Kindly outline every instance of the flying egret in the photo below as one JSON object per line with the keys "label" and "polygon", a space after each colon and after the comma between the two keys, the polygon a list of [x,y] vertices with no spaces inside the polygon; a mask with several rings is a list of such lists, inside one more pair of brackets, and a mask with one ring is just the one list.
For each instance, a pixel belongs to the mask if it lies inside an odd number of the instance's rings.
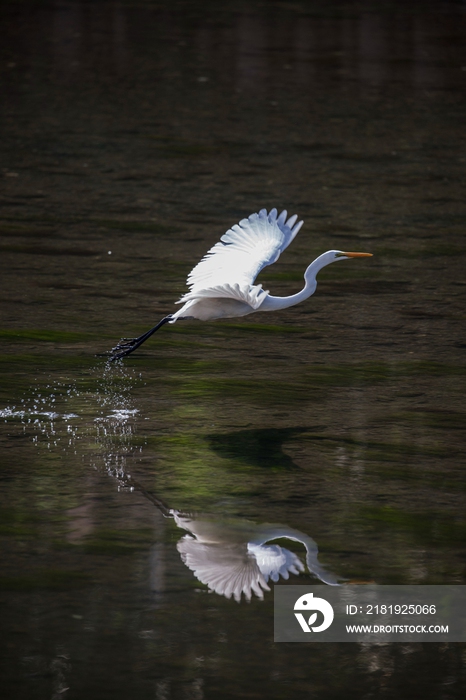
{"label": "flying egret", "polygon": [[110,362],[119,359],[133,352],[164,324],[174,323],[179,319],[195,318],[203,321],[243,316],[260,311],[272,311],[284,309],[304,301],[314,293],[317,285],[316,275],[322,268],[331,263],[349,258],[370,257],[372,253],[359,253],[330,250],[317,257],[307,268],[304,274],[305,286],[300,292],[286,297],[274,297],[259,284],[254,284],[254,280],[263,268],[274,263],[295,237],[303,225],[303,220],[296,223],[297,214],[288,218],[286,209],[278,216],[275,208],[268,212],[264,209],[242,220],[227,231],[188,275],[187,284],[190,289],[177,303],[184,305],[178,311],[163,318],[156,326],[137,338],[124,339],[111,350]]}

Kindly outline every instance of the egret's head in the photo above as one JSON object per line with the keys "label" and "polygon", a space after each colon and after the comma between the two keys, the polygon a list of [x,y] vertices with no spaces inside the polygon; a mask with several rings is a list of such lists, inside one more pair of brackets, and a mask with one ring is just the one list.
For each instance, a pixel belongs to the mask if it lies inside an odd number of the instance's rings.
{"label": "egret's head", "polygon": [[330,250],[322,254],[311,263],[305,272],[305,276],[308,286],[322,268],[330,264],[342,260],[353,258],[371,257],[372,253],[346,252],[335,250]]}
{"label": "egret's head", "polygon": [[334,257],[337,261],[337,259],[358,258],[366,257],[370,257],[374,254],[362,252],[351,252],[335,251],[331,251],[334,253]]}

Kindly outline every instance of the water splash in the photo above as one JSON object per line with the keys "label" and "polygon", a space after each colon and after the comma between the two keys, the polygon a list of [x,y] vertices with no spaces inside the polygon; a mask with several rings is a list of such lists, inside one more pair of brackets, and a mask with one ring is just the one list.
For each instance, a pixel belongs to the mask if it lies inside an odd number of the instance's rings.
{"label": "water splash", "polygon": [[83,441],[87,441],[89,446],[93,448],[97,446],[112,453],[122,448],[127,449],[135,428],[134,422],[139,411],[134,405],[132,395],[134,389],[139,380],[135,372],[123,366],[113,367],[107,364],[102,371],[102,365],[99,365],[78,380],[68,382],[64,381],[55,381],[44,386],[31,387],[26,396],[21,399],[19,405],[10,405],[0,409],[0,419],[7,423],[20,425],[25,436],[31,439],[33,444],[50,450],[57,449],[77,453],[77,441],[83,449]]}

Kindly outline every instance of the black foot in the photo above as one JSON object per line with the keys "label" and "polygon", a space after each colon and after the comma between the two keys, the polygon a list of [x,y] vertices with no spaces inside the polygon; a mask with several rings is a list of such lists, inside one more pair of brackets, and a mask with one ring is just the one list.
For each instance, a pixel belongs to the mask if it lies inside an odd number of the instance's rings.
{"label": "black foot", "polygon": [[163,325],[167,323],[172,319],[171,314],[161,320],[155,327],[137,338],[124,338],[111,350],[109,360],[111,362],[122,358],[128,355],[138,348],[143,343],[156,331]]}
{"label": "black foot", "polygon": [[110,352],[110,356],[109,361],[112,362],[122,358],[134,351],[139,345],[138,338],[123,338]]}

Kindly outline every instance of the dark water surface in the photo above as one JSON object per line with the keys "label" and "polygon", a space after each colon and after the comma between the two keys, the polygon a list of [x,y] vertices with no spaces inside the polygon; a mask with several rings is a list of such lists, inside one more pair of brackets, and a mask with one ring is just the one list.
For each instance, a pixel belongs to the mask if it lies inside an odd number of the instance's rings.
{"label": "dark water surface", "polygon": [[[247,543],[269,535],[286,555],[288,583],[347,580],[383,584],[464,584],[466,539],[464,433],[465,327],[466,5],[460,2],[149,2],[6,1],[1,4],[0,80],[1,420],[1,625],[3,698],[177,699],[256,698],[461,698],[466,690],[466,652],[463,644],[273,644],[273,591],[250,588],[251,603],[224,597],[233,590],[209,579],[213,570],[228,572],[247,557]],[[227,322],[182,322],[164,328],[122,364],[108,367],[102,356],[123,335],[140,334],[173,309],[190,269],[227,228],[252,212],[276,206],[298,214],[306,223],[293,245],[259,280],[276,295],[300,290],[305,265],[327,248],[370,251],[375,257],[332,265],[320,274],[317,294],[299,307]]]}

